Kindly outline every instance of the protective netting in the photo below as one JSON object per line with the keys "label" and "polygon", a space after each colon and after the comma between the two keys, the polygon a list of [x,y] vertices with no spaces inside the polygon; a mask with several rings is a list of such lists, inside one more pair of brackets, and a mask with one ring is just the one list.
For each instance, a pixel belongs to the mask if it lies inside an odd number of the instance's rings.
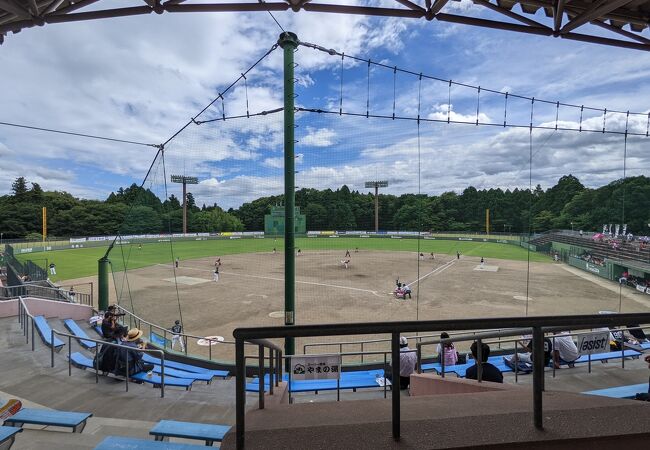
{"label": "protective netting", "polygon": [[[641,236],[647,235],[650,185],[646,147],[647,117],[534,100],[483,89],[477,89],[343,59],[339,74],[314,70],[312,82],[324,90],[314,93],[312,86],[302,88],[296,119],[296,320],[297,324],[535,315],[557,315],[643,310],[650,296],[639,288],[647,283],[650,256]],[[270,104],[255,105],[254,81],[247,79],[234,88],[238,101],[228,107],[217,101],[204,116],[181,131],[159,152],[141,188],[129,190],[131,208],[110,255],[118,303],[141,317],[167,328],[180,319],[187,333],[230,339],[236,326],[284,325],[284,194],[283,117],[280,111],[257,115]],[[189,184],[187,234],[183,235],[182,188],[171,176],[196,177],[198,184]],[[188,348],[196,354],[233,358],[231,346],[203,347],[192,337]],[[375,217],[375,183],[379,191],[377,221]],[[364,350],[385,349],[383,344],[367,344]],[[319,340],[298,340],[297,351],[305,344]]]}

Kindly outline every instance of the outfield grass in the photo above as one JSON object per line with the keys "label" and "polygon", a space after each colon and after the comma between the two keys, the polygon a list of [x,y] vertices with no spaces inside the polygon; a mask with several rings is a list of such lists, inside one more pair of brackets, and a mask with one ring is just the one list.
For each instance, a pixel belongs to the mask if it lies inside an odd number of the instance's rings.
{"label": "outfield grass", "polygon": [[[405,251],[414,252],[419,251],[426,254],[430,252],[452,255],[459,251],[464,255],[491,258],[525,261],[528,257],[528,251],[515,245],[472,241],[398,239],[382,238],[349,238],[296,238],[296,247],[304,251],[313,250],[334,250],[339,249],[343,252],[348,248],[352,253],[357,246],[360,250],[391,251]],[[260,239],[209,240],[201,241],[178,241],[173,243],[173,258],[170,242],[154,243],[144,243],[141,250],[134,245],[115,247],[109,256],[112,262],[114,270],[123,267],[123,260],[128,260],[128,269],[134,269],[161,263],[169,263],[176,257],[185,260],[213,256],[257,252],[271,252],[274,247],[281,253],[284,243],[283,239]],[[17,255],[18,259],[29,259],[44,267],[47,261],[56,263],[57,275],[51,278],[54,281],[97,275],[97,261],[106,251],[106,247],[59,250],[41,253]],[[540,262],[551,261],[546,255],[530,252],[530,260]]]}

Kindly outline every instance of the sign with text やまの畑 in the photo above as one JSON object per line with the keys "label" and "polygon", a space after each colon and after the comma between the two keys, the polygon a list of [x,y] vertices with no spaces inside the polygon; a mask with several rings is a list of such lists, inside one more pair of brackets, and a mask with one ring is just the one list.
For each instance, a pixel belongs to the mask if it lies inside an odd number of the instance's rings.
{"label": "sign with text \u3084\u307e\u306e\u7551", "polygon": [[340,355],[315,355],[311,356],[291,356],[291,377],[295,380],[309,380],[336,379],[340,379],[341,363],[341,359]]}

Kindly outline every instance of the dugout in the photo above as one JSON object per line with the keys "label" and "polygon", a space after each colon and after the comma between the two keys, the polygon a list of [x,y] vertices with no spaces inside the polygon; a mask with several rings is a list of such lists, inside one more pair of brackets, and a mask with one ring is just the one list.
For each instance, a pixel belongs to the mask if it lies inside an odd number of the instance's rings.
{"label": "dugout", "polygon": [[[264,222],[264,229],[265,235],[283,235],[285,228],[285,217],[284,219],[285,210],[284,206],[272,206],[271,209],[270,214],[265,215]],[[306,215],[300,213],[300,207],[296,206],[294,212],[294,232],[297,234],[306,234]]]}

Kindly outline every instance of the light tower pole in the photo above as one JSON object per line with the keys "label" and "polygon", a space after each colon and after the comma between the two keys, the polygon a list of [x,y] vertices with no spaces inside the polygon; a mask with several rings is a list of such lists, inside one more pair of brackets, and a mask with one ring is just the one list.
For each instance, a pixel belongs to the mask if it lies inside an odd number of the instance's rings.
{"label": "light tower pole", "polygon": [[379,229],[379,216],[378,212],[379,208],[378,197],[378,191],[380,187],[385,188],[383,187],[388,187],[388,181],[368,181],[364,183],[366,188],[375,188],[375,195],[374,199],[375,207],[375,232],[377,233]]}
{"label": "light tower pole", "polygon": [[[294,116],[295,112],[294,87],[294,54],[299,43],[296,33],[284,32],[279,37],[278,44],[283,50],[284,72],[284,186],[285,215],[284,234],[285,288],[285,326],[291,326],[295,324],[295,181],[295,153],[294,149],[295,139]],[[295,341],[293,337],[286,337],[285,342],[285,355],[295,355]],[[286,370],[289,370],[289,359],[286,359]]]}
{"label": "light tower pole", "polygon": [[183,234],[187,234],[187,191],[186,184],[198,184],[198,178],[194,177],[177,175],[171,175],[171,182],[176,183],[182,183],[183,187]]}

